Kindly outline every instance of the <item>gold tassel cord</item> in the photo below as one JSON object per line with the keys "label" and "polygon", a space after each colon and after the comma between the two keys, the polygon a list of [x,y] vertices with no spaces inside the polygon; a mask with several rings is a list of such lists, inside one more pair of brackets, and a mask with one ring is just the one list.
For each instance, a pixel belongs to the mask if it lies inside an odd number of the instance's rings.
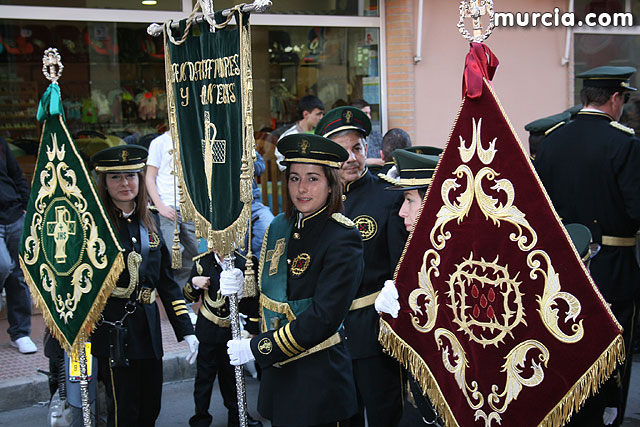
{"label": "gold tassel cord", "polygon": [[251,220],[250,218],[248,228],[248,233],[247,254],[245,266],[244,296],[252,297],[257,295],[257,290],[255,274],[254,268],[252,248],[252,233]]}

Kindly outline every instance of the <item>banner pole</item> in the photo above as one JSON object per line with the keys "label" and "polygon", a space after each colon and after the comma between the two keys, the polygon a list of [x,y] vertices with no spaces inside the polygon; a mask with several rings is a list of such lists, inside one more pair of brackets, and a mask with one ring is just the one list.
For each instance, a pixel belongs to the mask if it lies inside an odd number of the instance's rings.
{"label": "banner pole", "polygon": [[85,351],[85,347],[83,343],[79,349],[80,380],[80,389],[81,395],[82,409],[83,423],[85,427],[92,427],[91,411],[89,401],[89,391],[88,387],[87,366],[87,357]]}
{"label": "banner pole", "polygon": [[[243,366],[235,366],[235,378],[236,382],[239,423],[240,427],[247,427],[247,414],[246,391],[243,369]],[[229,296],[232,339],[241,339],[241,335],[238,305],[238,294],[234,294]],[[234,268],[235,260],[235,255],[232,253],[225,257],[224,264],[225,270],[228,271]]]}

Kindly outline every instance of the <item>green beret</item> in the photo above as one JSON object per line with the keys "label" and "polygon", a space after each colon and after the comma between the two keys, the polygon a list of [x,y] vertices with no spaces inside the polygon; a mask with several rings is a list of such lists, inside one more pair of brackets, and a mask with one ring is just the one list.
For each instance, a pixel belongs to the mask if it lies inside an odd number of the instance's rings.
{"label": "green beret", "polygon": [[404,149],[407,151],[419,154],[423,154],[437,156],[441,155],[443,151],[443,148],[430,146],[411,146]]}
{"label": "green beret", "polygon": [[637,71],[635,67],[627,67],[601,66],[576,75],[576,77],[583,79],[583,83],[585,87],[597,87],[618,89],[632,91],[636,91],[637,89],[630,86],[629,80],[632,74],[633,74]]}
{"label": "green beret", "polygon": [[385,189],[389,190],[403,190],[403,191],[415,189],[426,188],[432,181],[432,177],[440,157],[436,155],[417,154],[406,149],[398,149],[393,152],[394,160],[398,177],[392,177],[388,175],[379,175],[382,179],[395,185]]}
{"label": "green beret", "polygon": [[578,113],[583,107],[583,104],[577,104],[565,110],[564,112],[566,112],[570,113],[571,117],[573,120]]}
{"label": "green beret", "polygon": [[331,140],[315,134],[300,133],[288,135],[279,140],[277,144],[278,151],[286,158],[279,163],[286,165],[293,163],[304,163],[324,165],[334,168],[340,168],[342,163],[348,159],[348,153],[342,146]]}
{"label": "green beret", "polygon": [[368,136],[371,131],[371,122],[367,115],[358,108],[355,107],[345,106],[332,109],[326,113],[315,128],[315,134],[323,136],[327,138],[336,133],[345,130],[355,130],[361,133],[364,137]]}
{"label": "green beret", "polygon": [[94,154],[91,158],[91,164],[94,165],[96,172],[110,173],[131,172],[139,172],[144,168],[148,154],[147,149],[141,146],[135,145],[120,145],[104,149]]}
{"label": "green beret", "polygon": [[592,235],[589,229],[585,226],[581,224],[575,223],[564,225],[576,249],[580,256],[584,260],[589,254],[590,244],[592,239]]}
{"label": "green beret", "polygon": [[564,112],[553,115],[536,120],[525,125],[524,129],[531,133],[535,135],[540,135],[545,134],[561,125],[566,124],[571,118],[571,113],[566,111]]}

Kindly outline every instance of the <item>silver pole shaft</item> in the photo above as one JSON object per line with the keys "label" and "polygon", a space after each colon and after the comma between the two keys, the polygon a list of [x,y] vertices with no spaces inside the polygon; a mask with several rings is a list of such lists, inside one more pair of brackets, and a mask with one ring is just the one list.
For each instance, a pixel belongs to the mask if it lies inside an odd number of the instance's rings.
{"label": "silver pole shaft", "polygon": [[[237,394],[237,399],[240,427],[247,427],[247,414],[246,391],[243,369],[243,366],[235,366],[235,374]],[[241,339],[240,321],[238,307],[238,298],[237,294],[229,296],[232,338],[235,339]],[[225,259],[224,263],[226,271],[233,269],[235,264],[235,257],[232,252]]]}
{"label": "silver pole shaft", "polygon": [[89,402],[89,392],[87,372],[87,359],[85,351],[84,342],[80,347],[79,353],[80,375],[80,385],[82,408],[83,423],[85,427],[91,427],[92,425],[91,410]]}

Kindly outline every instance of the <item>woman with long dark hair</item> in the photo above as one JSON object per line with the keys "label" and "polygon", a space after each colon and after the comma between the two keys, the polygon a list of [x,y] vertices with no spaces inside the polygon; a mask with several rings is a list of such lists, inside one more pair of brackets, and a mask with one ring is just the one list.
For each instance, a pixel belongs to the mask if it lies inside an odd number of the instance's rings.
{"label": "woman with long dark hair", "polygon": [[[278,141],[278,149],[285,157],[288,196],[284,213],[274,219],[266,233],[260,260],[260,273],[262,333],[250,339],[228,341],[228,353],[233,366],[255,359],[262,368],[258,407],[260,414],[271,421],[273,426],[346,426],[350,417],[357,412],[357,401],[351,361],[345,341],[343,323],[363,274],[363,258],[361,238],[353,223],[342,215],[342,186],[338,171],[341,163],[347,159],[347,153],[341,146],[321,136],[306,134],[293,134]],[[234,293],[238,289],[224,289],[220,286],[223,294]]]}
{"label": "woman with long dark hair", "polygon": [[171,263],[169,250],[158,232],[158,216],[149,210],[144,178],[144,170],[147,150],[139,146],[126,145],[107,148],[97,153],[91,159],[98,176],[98,192],[123,247],[126,267],[120,276],[113,292],[108,300],[97,328],[92,337],[92,353],[99,360],[99,374],[106,386],[108,426],[153,426],[160,411],[163,378],[162,373],[162,358],[163,354],[159,310],[155,298],[159,295],[178,340],[184,339],[189,343],[190,353],[187,359],[192,363],[196,357],[198,345],[180,288],[174,280],[170,269]]}

